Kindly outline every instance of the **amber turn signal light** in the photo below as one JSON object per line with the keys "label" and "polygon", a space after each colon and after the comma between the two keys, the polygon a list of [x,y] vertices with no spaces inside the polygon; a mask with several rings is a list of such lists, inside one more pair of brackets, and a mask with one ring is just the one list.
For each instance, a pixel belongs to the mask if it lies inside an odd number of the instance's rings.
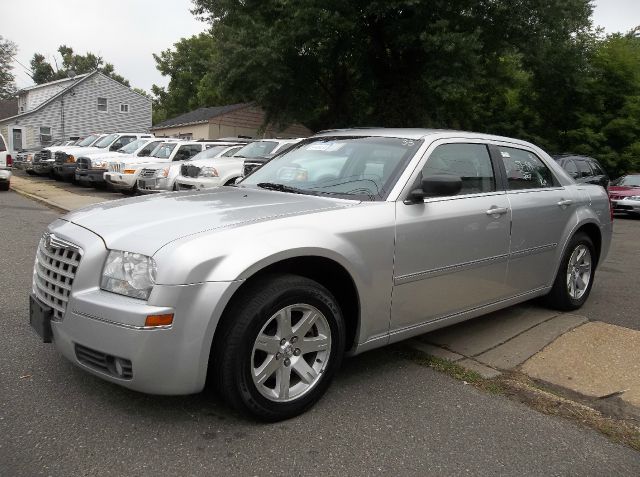
{"label": "amber turn signal light", "polygon": [[145,326],[149,327],[160,326],[167,326],[172,324],[173,319],[174,315],[172,314],[163,314],[161,315],[147,315],[145,322]]}

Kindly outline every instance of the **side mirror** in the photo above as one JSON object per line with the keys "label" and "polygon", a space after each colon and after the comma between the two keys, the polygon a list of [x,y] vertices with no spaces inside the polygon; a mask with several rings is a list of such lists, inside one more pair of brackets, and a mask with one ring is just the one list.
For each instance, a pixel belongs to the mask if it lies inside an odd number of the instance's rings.
{"label": "side mirror", "polygon": [[459,176],[449,175],[434,175],[422,179],[421,184],[421,188],[418,188],[411,191],[407,200],[410,203],[419,202],[428,197],[438,197],[453,196],[458,194],[462,188],[462,181]]}

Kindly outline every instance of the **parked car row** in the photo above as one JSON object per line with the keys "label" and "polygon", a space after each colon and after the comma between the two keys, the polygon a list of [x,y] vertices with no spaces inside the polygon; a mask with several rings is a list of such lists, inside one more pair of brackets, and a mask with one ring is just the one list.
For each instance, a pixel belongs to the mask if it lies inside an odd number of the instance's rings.
{"label": "parked car row", "polygon": [[58,180],[69,180],[81,185],[108,187],[129,195],[137,193],[149,194],[176,190],[201,189],[234,183],[249,166],[244,161],[259,161],[263,162],[297,143],[302,139],[276,139],[254,140],[243,138],[229,138],[195,141],[170,138],[157,138],[150,134],[136,133],[94,134],[71,144],[57,143],[36,152],[24,152],[18,155],[15,165],[16,169],[23,170],[29,174],[48,175]]}

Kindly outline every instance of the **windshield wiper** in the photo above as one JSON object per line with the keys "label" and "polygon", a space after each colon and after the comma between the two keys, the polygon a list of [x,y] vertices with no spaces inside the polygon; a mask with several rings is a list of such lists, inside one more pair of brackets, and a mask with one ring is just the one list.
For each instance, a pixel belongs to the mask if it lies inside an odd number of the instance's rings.
{"label": "windshield wiper", "polygon": [[306,194],[307,191],[293,187],[282,184],[265,182],[256,184],[259,187],[265,189],[291,193]]}

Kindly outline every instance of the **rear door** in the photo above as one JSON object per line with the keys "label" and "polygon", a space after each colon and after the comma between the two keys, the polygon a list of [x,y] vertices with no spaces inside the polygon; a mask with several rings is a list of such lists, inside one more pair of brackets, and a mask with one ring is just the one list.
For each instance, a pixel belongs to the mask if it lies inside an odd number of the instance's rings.
{"label": "rear door", "polygon": [[396,207],[396,249],[392,306],[391,329],[397,330],[430,321],[500,300],[505,296],[505,280],[508,263],[510,211],[505,191],[501,189],[495,167],[485,143],[466,140],[449,140],[431,145],[419,169],[418,181],[427,176],[447,174],[461,177],[464,186],[458,194],[449,197],[425,198],[423,203],[406,203],[398,201]]}
{"label": "rear door", "polygon": [[512,214],[510,254],[507,282],[509,289],[509,295],[520,295],[549,285],[553,280],[560,241],[571,221],[576,221],[575,212],[578,198],[573,196],[572,188],[566,189],[560,185],[548,166],[534,151],[523,146],[511,147],[499,145],[493,149],[494,154],[500,158],[506,174],[507,194]]}

